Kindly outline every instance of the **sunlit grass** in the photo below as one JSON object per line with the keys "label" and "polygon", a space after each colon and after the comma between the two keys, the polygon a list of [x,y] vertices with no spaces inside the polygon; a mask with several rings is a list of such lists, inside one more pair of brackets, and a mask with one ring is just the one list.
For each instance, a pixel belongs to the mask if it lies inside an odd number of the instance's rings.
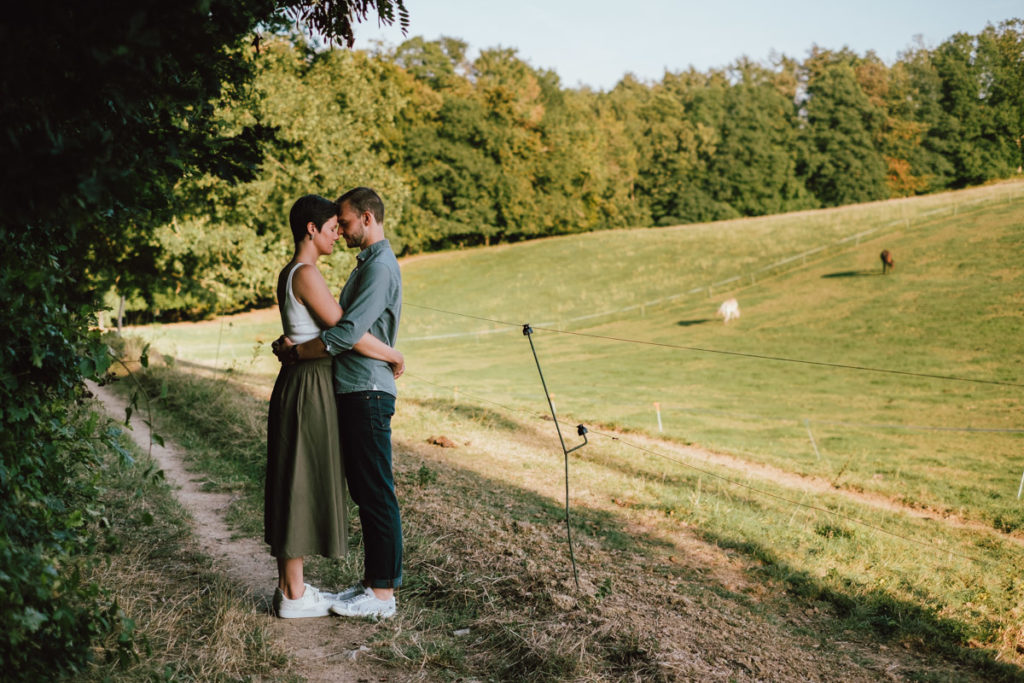
{"label": "sunlit grass", "polygon": [[[517,326],[503,326],[417,307],[425,306],[516,323],[550,324],[583,333],[676,346],[1022,384],[1024,378],[1024,183],[1018,182],[947,194],[831,210],[678,228],[603,232],[502,247],[426,256],[403,265],[406,304],[399,343],[409,362],[401,390],[412,397],[470,395],[518,408],[546,409],[529,344]],[[1024,464],[1019,461],[1024,434],[1007,432],[953,432],[919,428],[1020,429],[1023,402],[1020,388],[823,367],[559,334],[538,328],[533,339],[559,413],[569,419],[658,433],[654,403],[660,404],[663,436],[737,454],[791,471],[831,478],[839,484],[978,519],[1007,530],[1024,528],[1024,504],[1016,495]],[[164,353],[243,377],[257,391],[267,392],[277,367],[266,346],[280,332],[276,314],[270,311],[196,324],[155,325],[141,330]],[[696,286],[749,273],[788,256],[877,228],[878,232],[786,266],[791,270],[743,279],[722,294],[679,295]],[[726,327],[713,317],[718,301],[728,295],[738,296],[744,317]],[[573,323],[571,318],[660,299],[662,303]],[[896,272],[881,278],[877,253],[886,247],[896,254]]]}
{"label": "sunlit grass", "polygon": [[[532,337],[559,415],[567,423],[661,437],[663,449],[690,443],[835,486],[834,493],[808,492],[746,472],[712,472],[756,487],[755,492],[686,466],[592,437],[593,444],[574,455],[574,505],[642,524],[667,540],[689,532],[761,562],[766,578],[785,581],[797,593],[839,605],[845,618],[912,639],[982,643],[1019,663],[1024,612],[1018,569],[1024,561],[1019,541],[1024,524],[1024,500],[1018,499],[1024,435],[1008,431],[1021,427],[1024,354],[1024,182],[959,193],[831,211],[666,230],[617,231],[424,257],[403,265],[406,305],[399,345],[408,359],[395,438],[419,441],[435,430],[471,444],[442,458],[451,465],[558,500],[561,453],[550,422],[530,427],[547,409],[533,357],[519,324],[531,321],[537,328]],[[267,394],[277,366],[264,346],[279,333],[273,311],[193,325],[150,326],[143,331],[159,349],[212,375],[242,378],[256,396]],[[972,525],[945,524],[858,503],[849,495],[864,492],[909,508],[926,508]],[[713,317],[720,299],[737,295],[744,317],[726,326]],[[896,374],[713,353],[709,350],[883,369]],[[750,272],[821,245],[831,248],[751,278]],[[877,253],[884,247],[896,254],[896,272],[882,278]],[[739,275],[729,289],[685,293]],[[430,310],[424,306],[512,323],[506,326]],[[937,375],[1010,383],[990,384],[912,376]],[[582,522],[578,532],[618,542]],[[837,246],[835,241],[877,227],[877,232]],[[541,326],[606,337],[564,335]]]}

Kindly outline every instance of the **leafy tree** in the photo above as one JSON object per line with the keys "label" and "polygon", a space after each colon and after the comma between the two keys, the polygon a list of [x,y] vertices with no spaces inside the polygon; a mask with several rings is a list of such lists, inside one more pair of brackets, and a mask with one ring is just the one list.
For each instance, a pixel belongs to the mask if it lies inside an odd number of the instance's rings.
{"label": "leafy tree", "polygon": [[[903,55],[893,69],[893,77],[897,85],[889,98],[891,115],[904,125],[907,134],[892,141],[887,152],[890,158],[900,158],[909,162],[910,167],[900,180],[895,181],[894,193],[900,194],[901,185],[905,190],[912,177],[921,178],[923,191],[932,191],[951,187],[956,174],[950,155],[954,140],[946,134],[948,114],[944,111],[942,79],[932,64],[932,53],[920,44]],[[894,182],[891,168],[890,183]]]}
{"label": "leafy tree", "polygon": [[705,160],[710,156],[717,141],[715,130],[688,120],[685,102],[686,93],[704,77],[693,71],[684,74],[666,74],[663,82],[650,88],[629,77],[620,82],[610,94],[621,115],[625,118],[627,130],[639,149],[635,190],[637,198],[655,222],[662,225],[691,220],[709,220],[734,214],[730,207],[720,205],[708,196],[694,179],[703,173]]}
{"label": "leafy tree", "polygon": [[[122,280],[123,286],[144,286],[146,269],[155,257],[151,230],[172,215],[173,186],[187,173],[211,173],[224,178],[250,178],[258,160],[257,143],[267,133],[255,125],[225,131],[213,114],[219,102],[249,77],[250,62],[243,58],[256,25],[279,25],[279,9],[300,9],[320,3],[310,0],[276,3],[271,0],[196,0],[177,3],[84,0],[76,3],[22,3],[0,17],[0,50],[4,71],[0,109],[3,215],[0,225],[0,296],[6,304],[0,325],[5,341],[0,358],[0,620],[0,667],[8,678],[42,679],[80,668],[91,655],[95,637],[123,628],[121,643],[131,647],[130,628],[114,606],[104,605],[100,587],[84,583],[76,565],[77,552],[90,541],[84,530],[94,496],[95,444],[113,441],[113,434],[97,434],[97,422],[75,409],[83,378],[103,375],[109,361],[105,348],[89,329],[96,303],[95,286]],[[367,3],[332,2],[327,17]],[[321,27],[328,38],[344,37],[344,22]],[[405,9],[400,0],[368,4]]]}
{"label": "leafy tree", "polygon": [[1022,74],[1021,57],[1024,44],[1021,20],[1003,23],[999,29],[989,26],[977,37],[962,33],[952,36],[932,52],[930,62],[940,83],[939,101],[942,113],[930,128],[926,143],[940,150],[953,166],[950,187],[960,187],[1010,175],[1021,165],[1022,111],[1021,78]]}
{"label": "leafy tree", "polygon": [[[277,272],[292,250],[286,215],[294,198],[312,190],[334,198],[353,185],[368,184],[378,188],[388,200],[388,225],[401,224],[407,189],[388,163],[395,120],[405,101],[395,67],[362,54],[339,50],[316,52],[300,37],[263,39],[260,55],[254,57],[255,76],[245,96],[222,108],[217,114],[223,128],[236,131],[255,124],[273,132],[272,138],[260,142],[261,172],[244,183],[209,173],[187,177],[174,189],[179,203],[176,217],[153,232],[157,254],[151,274],[155,277],[147,294],[133,306],[155,314],[168,310],[194,317],[272,303]],[[341,252],[327,264],[350,265],[350,258]],[[389,234],[396,249],[401,250],[401,233]]]}
{"label": "leafy tree", "polygon": [[741,215],[762,215],[812,207],[815,202],[796,173],[799,143],[795,103],[777,87],[773,72],[747,60],[739,60],[728,72],[710,74],[705,85],[696,91],[688,108],[693,119],[717,131],[718,142],[709,158],[702,185],[708,194],[723,205],[727,205]]}
{"label": "leafy tree", "polygon": [[870,101],[858,81],[856,73],[857,57],[846,51],[838,53],[816,50],[808,61],[807,99],[805,103],[807,154],[804,170],[808,189],[826,206],[832,206],[881,199],[889,196],[885,162],[875,144],[886,118],[884,109]]}

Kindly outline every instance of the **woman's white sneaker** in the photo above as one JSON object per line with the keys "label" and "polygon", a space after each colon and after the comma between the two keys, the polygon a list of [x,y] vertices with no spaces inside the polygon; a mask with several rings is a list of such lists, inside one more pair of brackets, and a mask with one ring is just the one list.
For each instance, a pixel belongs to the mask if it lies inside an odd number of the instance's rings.
{"label": "woman's white sneaker", "polygon": [[385,619],[394,615],[396,611],[396,601],[394,596],[387,600],[382,600],[376,597],[371,588],[366,587],[362,593],[346,600],[335,602],[330,606],[330,611],[341,616],[370,618],[375,619]]}
{"label": "woman's white sneaker", "polygon": [[323,593],[316,588],[308,584],[304,584],[305,588],[303,595],[297,599],[288,599],[278,587],[275,592],[273,603],[275,611],[280,618],[296,618],[319,617],[327,616],[330,612],[333,594]]}

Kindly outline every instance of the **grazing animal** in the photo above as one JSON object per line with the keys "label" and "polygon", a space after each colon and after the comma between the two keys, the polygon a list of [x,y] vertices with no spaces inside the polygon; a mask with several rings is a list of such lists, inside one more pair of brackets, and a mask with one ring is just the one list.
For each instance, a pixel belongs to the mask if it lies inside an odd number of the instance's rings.
{"label": "grazing animal", "polygon": [[734,298],[730,298],[722,303],[719,308],[717,314],[718,316],[723,317],[726,324],[733,319],[738,319],[740,316],[740,311],[737,300]]}
{"label": "grazing animal", "polygon": [[880,255],[883,267],[883,275],[885,274],[894,267],[894,262],[892,253],[888,250],[883,250]]}

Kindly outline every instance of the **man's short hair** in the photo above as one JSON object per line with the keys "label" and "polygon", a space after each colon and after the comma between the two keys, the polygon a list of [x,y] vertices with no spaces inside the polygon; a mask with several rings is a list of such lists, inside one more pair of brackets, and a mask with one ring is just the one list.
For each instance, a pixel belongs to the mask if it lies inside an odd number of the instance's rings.
{"label": "man's short hair", "polygon": [[307,234],[306,227],[309,222],[313,222],[318,230],[322,229],[323,225],[331,218],[337,215],[338,205],[324,197],[313,194],[309,194],[298,199],[293,205],[290,211],[289,218],[290,225],[294,240],[297,243],[303,240]]}
{"label": "man's short hair", "polygon": [[358,214],[362,215],[365,211],[369,211],[375,218],[378,224],[383,224],[384,218],[384,206],[380,197],[373,189],[365,187],[358,187],[348,191],[338,198],[336,204],[339,215],[342,205],[347,202]]}

